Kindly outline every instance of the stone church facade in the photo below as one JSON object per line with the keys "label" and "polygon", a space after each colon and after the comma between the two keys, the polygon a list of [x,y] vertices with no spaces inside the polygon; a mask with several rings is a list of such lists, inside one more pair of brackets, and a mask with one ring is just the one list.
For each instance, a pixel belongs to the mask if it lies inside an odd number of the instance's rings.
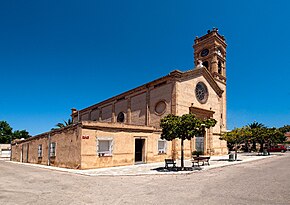
{"label": "stone church facade", "polygon": [[12,159],[16,161],[45,164],[57,166],[84,169],[102,167],[128,165],[138,163],[146,163],[162,161],[166,158],[180,158],[180,143],[178,139],[168,142],[160,139],[160,120],[168,114],[181,115],[188,113],[193,113],[199,118],[213,118],[217,120],[215,127],[207,129],[204,136],[197,136],[189,141],[185,141],[184,149],[185,157],[190,159],[192,150],[200,150],[209,155],[219,155],[227,153],[226,142],[219,140],[222,132],[226,131],[226,47],[225,38],[219,34],[217,29],[213,29],[200,38],[196,37],[194,44],[194,69],[183,72],[176,69],[167,75],[121,94],[81,110],[72,109],[73,125],[38,135],[26,140],[15,142],[12,147]]}

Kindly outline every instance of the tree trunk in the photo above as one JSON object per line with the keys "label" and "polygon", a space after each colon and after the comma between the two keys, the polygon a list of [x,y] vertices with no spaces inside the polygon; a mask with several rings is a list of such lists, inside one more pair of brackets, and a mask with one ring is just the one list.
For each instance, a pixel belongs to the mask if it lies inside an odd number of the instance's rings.
{"label": "tree trunk", "polygon": [[264,147],[264,143],[262,141],[260,144],[260,152],[263,152]]}
{"label": "tree trunk", "polygon": [[244,152],[249,152],[249,142],[247,140],[245,143],[245,148]]}
{"label": "tree trunk", "polygon": [[183,146],[184,146],[183,143],[184,145],[184,141],[182,138],[181,140],[181,169],[184,170],[184,157]]}
{"label": "tree trunk", "polygon": [[253,141],[252,150],[256,152],[256,143],[257,142]]}

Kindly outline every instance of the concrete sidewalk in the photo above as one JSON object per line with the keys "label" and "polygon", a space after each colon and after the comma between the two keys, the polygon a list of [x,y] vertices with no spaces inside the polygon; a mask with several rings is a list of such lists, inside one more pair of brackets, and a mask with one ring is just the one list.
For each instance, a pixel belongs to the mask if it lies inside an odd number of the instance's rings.
{"label": "concrete sidewalk", "polygon": [[[164,165],[164,162],[144,164],[125,166],[105,168],[92,169],[86,170],[79,170],[63,168],[35,164],[12,162],[10,163],[15,163],[23,165],[32,166],[47,169],[65,172],[83,175],[90,176],[121,176],[156,175],[169,175],[190,174],[196,172],[227,166],[258,160],[277,156],[275,154],[268,156],[260,156],[255,153],[238,153],[238,161],[234,161],[232,162],[228,161],[228,155],[222,156],[211,156],[210,162],[210,166],[206,166],[208,165],[197,167],[195,166],[192,171],[170,171],[163,169]],[[192,165],[191,160],[185,160],[185,167],[191,167]],[[177,160],[177,166],[180,166],[180,160]]]}

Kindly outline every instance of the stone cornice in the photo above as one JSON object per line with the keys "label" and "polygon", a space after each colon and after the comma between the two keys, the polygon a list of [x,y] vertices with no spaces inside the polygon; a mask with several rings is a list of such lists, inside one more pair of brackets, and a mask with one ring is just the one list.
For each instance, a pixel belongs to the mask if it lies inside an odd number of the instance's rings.
{"label": "stone cornice", "polygon": [[202,69],[202,73],[205,78],[215,91],[219,97],[221,97],[223,92],[224,92],[218,85],[213,77],[205,67],[200,68]]}
{"label": "stone cornice", "polygon": [[162,129],[158,129],[154,127],[148,126],[129,125],[121,123],[110,123],[104,122],[86,121],[82,121],[81,123],[81,127],[85,129],[89,129],[106,130],[122,131],[135,132],[154,133],[160,133]]}
{"label": "stone cornice", "polygon": [[189,108],[190,113],[195,114],[198,118],[203,117],[204,119],[204,117],[208,118],[212,118],[214,113],[215,113],[215,112],[211,110],[201,109],[203,108],[193,107],[194,106],[190,107]]}
{"label": "stone cornice", "polygon": [[225,39],[224,36],[221,35],[217,32],[219,31],[215,29],[211,31],[207,34],[203,36],[198,38],[197,36],[196,39],[193,41],[195,41],[195,45],[199,44],[201,42],[209,41],[214,38],[218,40],[218,42],[224,46],[225,47],[228,45],[225,43]]}

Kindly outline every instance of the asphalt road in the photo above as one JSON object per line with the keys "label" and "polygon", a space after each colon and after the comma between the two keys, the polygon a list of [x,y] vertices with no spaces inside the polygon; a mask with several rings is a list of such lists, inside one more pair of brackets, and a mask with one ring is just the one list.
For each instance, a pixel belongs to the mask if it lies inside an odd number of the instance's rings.
{"label": "asphalt road", "polygon": [[64,204],[220,204],[285,204],[290,205],[290,152],[279,156],[262,160],[226,167],[213,169],[187,175],[166,175],[101,177],[85,176],[62,172],[24,165],[0,161],[0,204],[55,204],[59,205]]}

